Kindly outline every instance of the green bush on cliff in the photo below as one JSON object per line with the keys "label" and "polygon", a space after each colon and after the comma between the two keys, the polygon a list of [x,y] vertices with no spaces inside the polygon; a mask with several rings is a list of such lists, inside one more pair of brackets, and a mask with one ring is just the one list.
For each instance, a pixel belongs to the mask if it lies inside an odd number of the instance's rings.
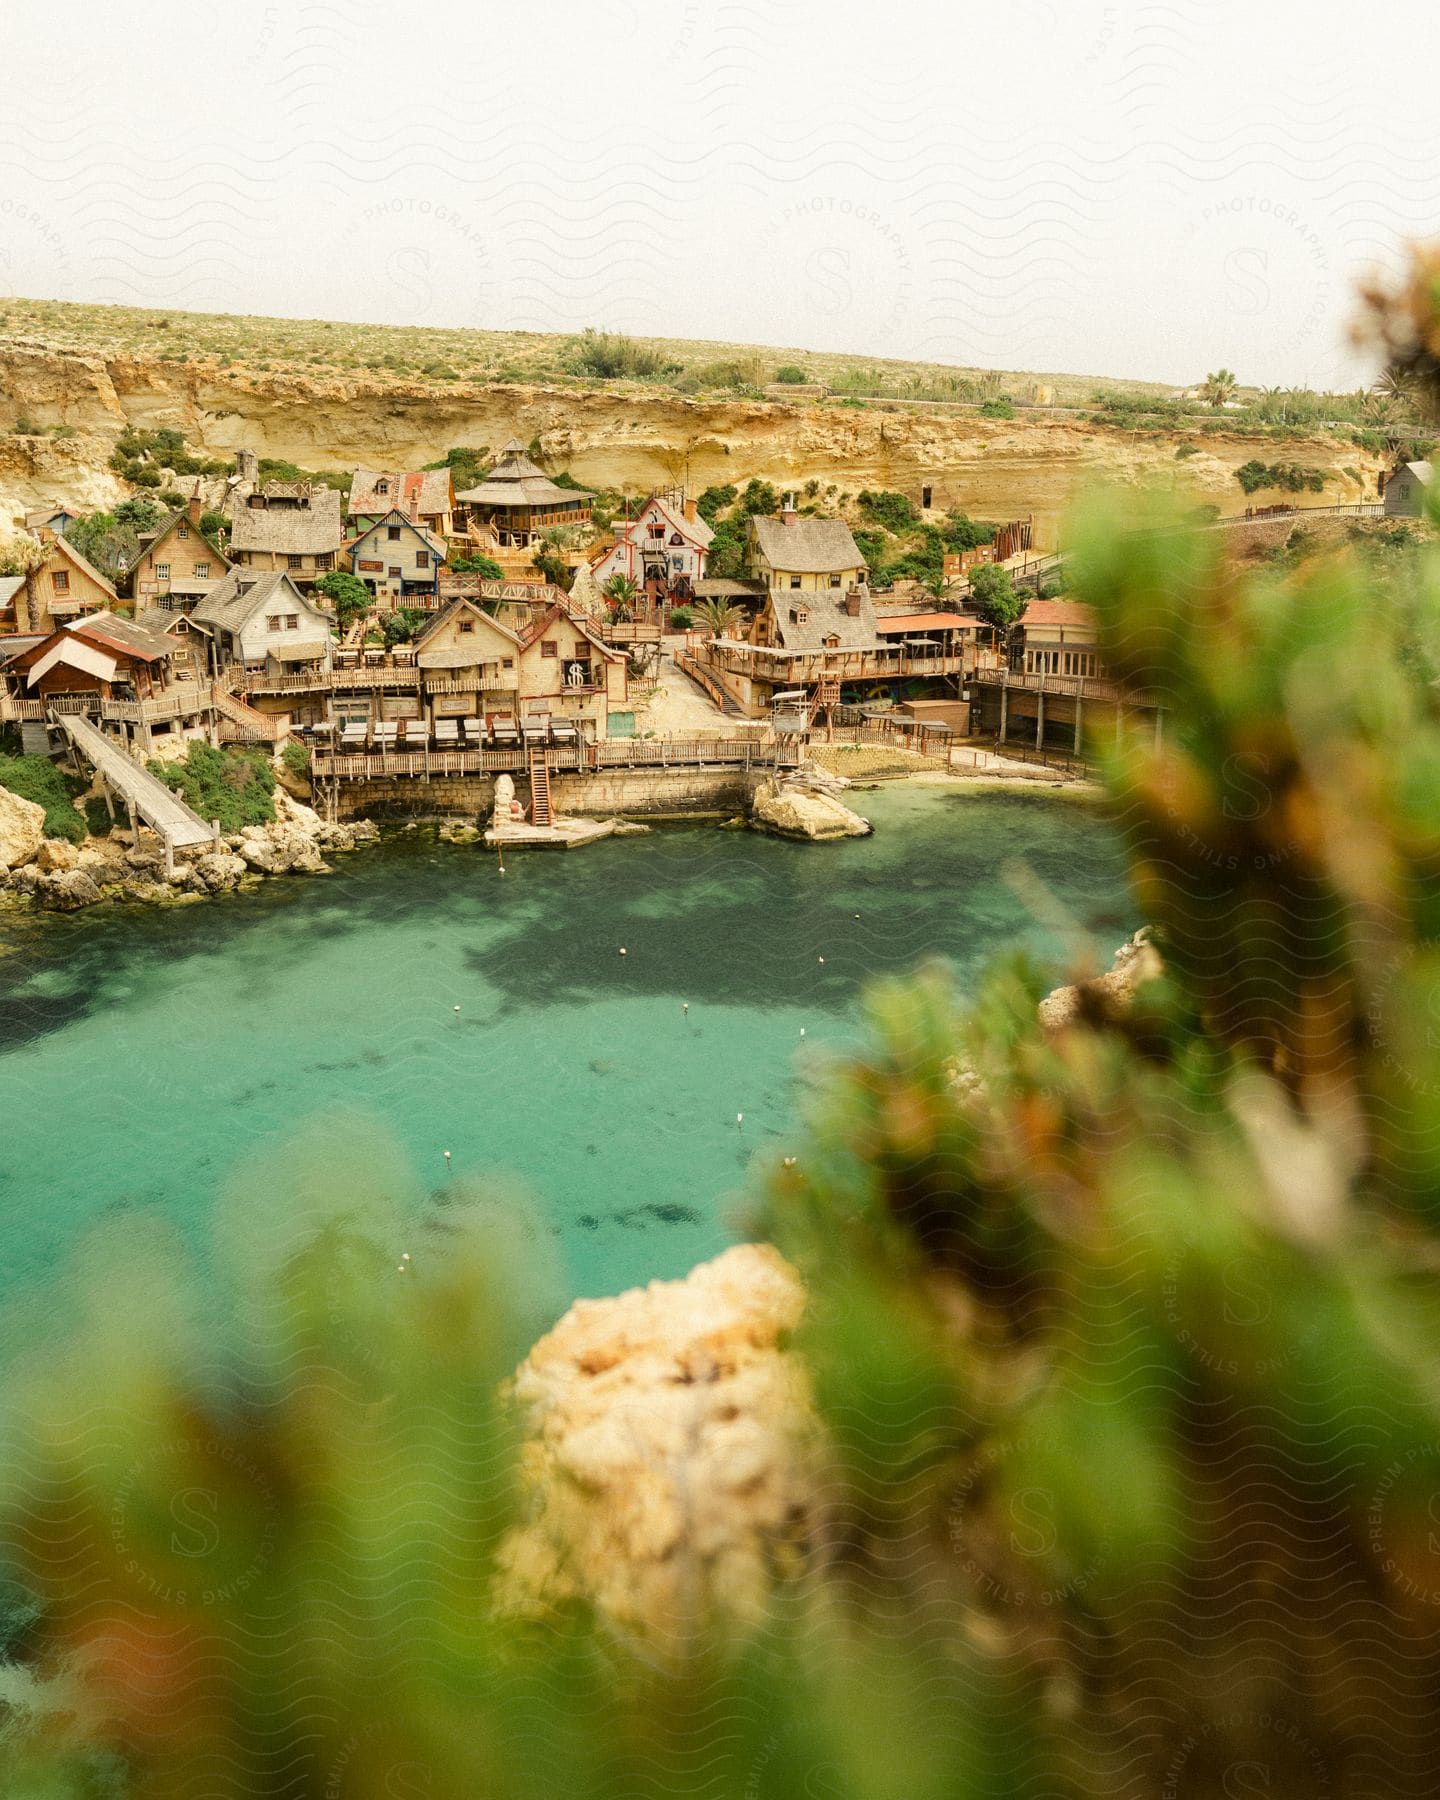
{"label": "green bush on cliff", "polygon": [[15,755],[0,753],[0,786],[45,809],[44,832],[48,836],[79,844],[87,835],[86,820],[72,803],[85,789],[86,783],[63,773],[48,757],[39,755]]}
{"label": "green bush on cliff", "polygon": [[275,817],[273,794],[276,783],[274,771],[263,752],[217,748],[198,742],[192,744],[182,762],[151,761],[149,767],[205,822],[218,820],[223,833],[234,833],[245,826],[272,822]]}

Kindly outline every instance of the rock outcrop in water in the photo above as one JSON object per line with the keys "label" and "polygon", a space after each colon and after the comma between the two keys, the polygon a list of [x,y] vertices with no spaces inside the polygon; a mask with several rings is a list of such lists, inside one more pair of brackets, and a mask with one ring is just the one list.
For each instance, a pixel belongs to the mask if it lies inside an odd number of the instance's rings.
{"label": "rock outcrop in water", "polygon": [[782,836],[807,841],[824,841],[869,835],[873,827],[842,803],[838,796],[850,784],[842,777],[828,772],[811,760],[781,778],[764,780],[757,786],[751,802],[751,821],[757,828]]}
{"label": "rock outcrop in water", "polygon": [[608,1626],[664,1654],[680,1653],[706,1621],[755,1622],[764,1612],[779,1569],[802,1566],[816,1515],[812,1460],[816,1431],[805,1370],[783,1343],[804,1310],[804,1289],[792,1268],[769,1246],[743,1244],[696,1268],[683,1281],[657,1282],[610,1299],[577,1302],[531,1352],[513,1382],[529,1431],[521,1468],[533,1512],[504,1545],[500,1603],[510,1614],[538,1614],[576,1599],[593,1605]]}

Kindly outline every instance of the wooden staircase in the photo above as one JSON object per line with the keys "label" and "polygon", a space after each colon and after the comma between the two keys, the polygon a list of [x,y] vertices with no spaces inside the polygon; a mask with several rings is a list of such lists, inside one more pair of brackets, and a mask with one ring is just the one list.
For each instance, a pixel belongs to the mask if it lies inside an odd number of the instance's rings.
{"label": "wooden staircase", "polygon": [[[246,702],[230,692],[221,682],[215,682],[213,696],[215,708],[232,729],[228,735],[238,741],[265,742],[277,742],[284,730],[283,722],[252,707]],[[228,734],[223,729],[220,735],[224,738]]]}
{"label": "wooden staircase", "polygon": [[553,823],[549,779],[548,752],[544,746],[531,745],[528,756],[531,791],[531,822],[539,827],[550,827]]}
{"label": "wooden staircase", "polygon": [[825,675],[820,678],[813,698],[808,729],[813,732],[823,711],[826,717],[828,734],[833,737],[834,712],[840,703],[841,685],[839,675]]}

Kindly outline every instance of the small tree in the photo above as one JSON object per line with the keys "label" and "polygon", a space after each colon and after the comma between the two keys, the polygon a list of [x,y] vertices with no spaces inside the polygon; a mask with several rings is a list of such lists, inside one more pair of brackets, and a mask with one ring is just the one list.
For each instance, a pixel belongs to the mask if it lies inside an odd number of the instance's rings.
{"label": "small tree", "polygon": [[1233,372],[1223,367],[1207,375],[1201,389],[1201,396],[1212,408],[1219,409],[1234,397],[1238,389],[1238,381]]}
{"label": "small tree", "polygon": [[491,557],[478,553],[457,556],[449,561],[449,567],[453,572],[477,573],[485,579],[494,580],[504,579],[504,571],[500,564]]}
{"label": "small tree", "polygon": [[381,619],[381,628],[387,648],[399,643],[411,643],[432,616],[422,609],[401,607]]}
{"label": "small tree", "polygon": [[694,611],[707,631],[715,638],[722,638],[743,617],[742,609],[733,602],[720,597],[707,597],[696,601]]}
{"label": "small tree", "polygon": [[602,590],[614,619],[629,618],[640,591],[638,583],[631,577],[617,573],[608,579]]}
{"label": "small tree", "polygon": [[1015,591],[1010,572],[1000,564],[981,564],[972,571],[970,578],[971,601],[977,613],[998,632],[1008,660],[1014,628],[1027,610],[1028,598]]}
{"label": "small tree", "polygon": [[331,602],[342,630],[348,630],[354,622],[370,611],[374,598],[364,584],[354,575],[344,571],[332,571],[316,582],[316,590]]}

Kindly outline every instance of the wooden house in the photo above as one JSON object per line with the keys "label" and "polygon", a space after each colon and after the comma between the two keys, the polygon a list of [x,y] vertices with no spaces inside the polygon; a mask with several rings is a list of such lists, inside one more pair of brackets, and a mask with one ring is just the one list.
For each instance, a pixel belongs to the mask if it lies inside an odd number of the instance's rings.
{"label": "wooden house", "polygon": [[439,605],[439,574],[446,560],[446,543],[394,508],[362,532],[346,549],[354,573],[377,600],[393,609],[410,605],[435,610]]}
{"label": "wooden house", "polygon": [[217,671],[238,663],[248,669],[284,673],[323,675],[332,667],[333,641],[330,615],[305,596],[287,573],[254,573],[236,567],[209,592],[190,615],[190,624],[204,635],[210,647],[211,669]]}
{"label": "wooden house", "polygon": [[114,583],[91,564],[72,543],[48,530],[41,531],[46,554],[38,565],[22,576],[6,578],[0,589],[0,633],[45,634],[65,623],[115,606],[118,596]]}
{"label": "wooden house", "polygon": [[593,492],[556,485],[527,455],[517,439],[505,444],[500,460],[480,484],[456,496],[471,523],[490,530],[501,549],[535,547],[546,531],[559,527],[589,526]]}
{"label": "wooden house", "polygon": [[591,575],[600,587],[617,575],[633,580],[653,603],[680,603],[694,595],[697,584],[705,578],[707,553],[714,534],[707,522],[699,516],[694,500],[673,494],[655,494],[645,501],[634,518],[615,522],[616,541],[590,562]]}
{"label": "wooden house", "polygon": [[23,517],[23,528],[32,535],[38,536],[47,529],[56,534],[64,534],[80,517],[64,504],[56,504],[51,506],[28,510]]}
{"label": "wooden house", "polygon": [[844,592],[865,582],[867,566],[848,525],[842,520],[801,516],[789,504],[778,517],[754,516],[750,524],[750,562],[752,575],[764,581],[773,596],[778,593]]}
{"label": "wooden house", "polygon": [[1018,672],[1093,679],[1102,674],[1096,618],[1091,608],[1079,602],[1061,599],[1031,600],[1012,637],[1011,666]]}
{"label": "wooden house", "polygon": [[407,520],[424,528],[432,536],[447,541],[454,531],[455,495],[451,470],[445,469],[405,472],[379,472],[357,468],[352,479],[347,514],[353,533],[363,533],[397,511]]}
{"label": "wooden house", "polygon": [[324,574],[336,568],[343,537],[341,498],[337,489],[308,482],[271,481],[233,500],[230,553],[233,565],[261,571],[287,573],[299,588],[310,588]]}
{"label": "wooden house", "polygon": [[143,540],[142,548],[126,572],[127,587],[138,609],[191,611],[229,572],[232,562],[201,531],[202,502],[195,496],[165,519],[156,531]]}
{"label": "wooden house", "polygon": [[40,703],[48,711],[84,714],[143,756],[158,752],[165,741],[210,734],[214,716],[210,683],[196,670],[188,648],[155,626],[107,612],[82,618],[53,630],[5,663],[1,672],[12,699]]}
{"label": "wooden house", "polygon": [[1411,461],[1400,465],[1386,478],[1383,493],[1385,515],[1392,517],[1422,517],[1426,510],[1426,498],[1432,482],[1434,470],[1431,462]]}

